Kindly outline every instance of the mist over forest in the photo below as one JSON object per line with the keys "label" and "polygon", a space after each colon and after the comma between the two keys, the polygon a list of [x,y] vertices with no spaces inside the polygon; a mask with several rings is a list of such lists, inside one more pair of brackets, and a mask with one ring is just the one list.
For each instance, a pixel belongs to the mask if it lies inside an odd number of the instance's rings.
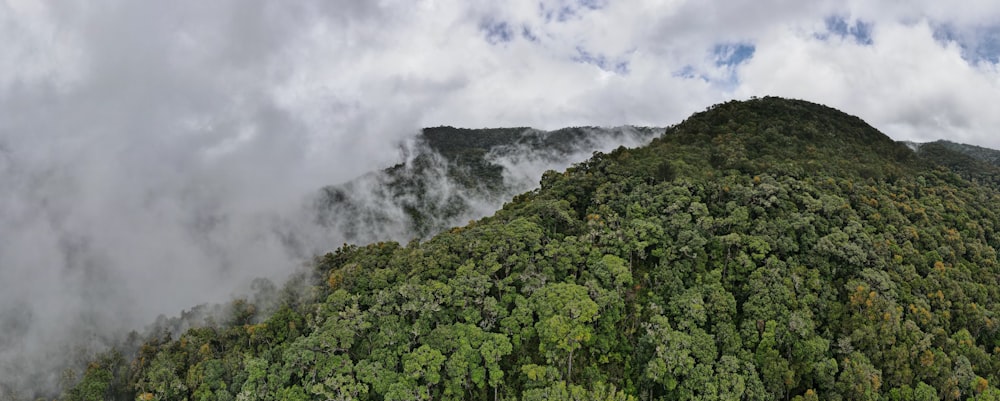
{"label": "mist over forest", "polygon": [[[483,145],[507,134],[531,144],[546,157],[515,151],[511,160],[551,159],[557,152],[542,145],[553,139],[592,135],[637,139],[658,129],[472,130],[438,127],[423,130],[427,150],[404,151],[404,162],[352,182],[324,187],[313,203],[320,227],[353,227],[384,224],[412,229],[419,241],[348,244],[314,258],[282,284],[255,278],[249,296],[218,306],[199,306],[156,321],[157,329],[93,356],[79,375],[63,383],[61,397],[67,401],[99,399],[295,400],[640,400],[737,399],[760,400],[988,400],[1000,398],[1000,347],[997,212],[1000,208],[1000,151],[942,141],[917,144],[893,140],[854,115],[804,100],[765,97],[717,104],[665,129],[645,145],[599,152],[561,171],[545,170],[537,188],[517,194],[488,216],[449,228],[438,225],[475,209],[477,195],[504,191],[506,171],[492,155],[509,153],[511,147]],[[374,197],[354,195],[365,188],[376,188]]]}
{"label": "mist over forest", "polygon": [[[397,162],[326,189],[319,186],[298,194],[256,205],[231,193],[232,184],[209,185],[198,177],[184,177],[192,181],[178,187],[165,186],[147,189],[143,197],[121,183],[110,189],[80,186],[72,170],[62,171],[62,186],[53,175],[33,175],[17,164],[18,154],[5,153],[5,164],[0,165],[0,177],[18,190],[6,193],[0,208],[0,232],[12,239],[0,245],[0,282],[19,283],[0,295],[0,387],[11,393],[52,390],[70,371],[78,371],[89,358],[115,344],[125,343],[129,331],[146,336],[158,316],[173,317],[202,303],[224,304],[233,299],[253,296],[255,278],[282,285],[289,276],[319,256],[346,243],[363,244],[379,241],[410,241],[489,215],[514,195],[533,188],[544,170],[565,168],[597,151],[608,151],[619,146],[636,146],[648,142],[659,130],[623,127],[614,129],[578,128],[572,136],[524,128],[512,130],[501,142],[476,144],[478,130],[463,130],[471,144],[450,147],[434,146],[422,132],[396,144]],[[468,168],[486,165],[499,173],[487,188]],[[474,152],[473,160],[443,157],[439,150]],[[265,188],[240,190],[241,195],[256,198],[274,196]],[[331,203],[329,193],[338,187],[347,198]],[[411,212],[419,210],[424,220],[418,227]],[[558,137],[557,143],[545,145],[540,139]],[[418,182],[420,186],[407,186],[401,181]]]}

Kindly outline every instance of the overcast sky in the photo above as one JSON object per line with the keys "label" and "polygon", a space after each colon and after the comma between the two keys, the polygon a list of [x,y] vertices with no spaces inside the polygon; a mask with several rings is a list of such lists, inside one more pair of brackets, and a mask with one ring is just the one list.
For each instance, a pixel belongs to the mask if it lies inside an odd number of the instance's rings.
{"label": "overcast sky", "polygon": [[[455,0],[168,0],[0,0],[0,332],[9,331],[27,318],[34,326],[14,332],[22,338],[57,336],[63,324],[81,316],[92,326],[130,325],[201,302],[228,297],[235,281],[256,275],[279,277],[290,262],[271,232],[277,224],[296,228],[286,212],[312,190],[395,162],[398,142],[426,126],[561,128],[567,126],[670,125],[716,102],[775,94],[822,103],[859,116],[897,140],[927,141],[942,138],[1000,149],[1000,2],[993,0],[856,0],[650,1],[552,0],[533,1]],[[25,345],[12,357],[0,340],[0,376],[27,371],[10,361],[60,341],[54,337]]]}

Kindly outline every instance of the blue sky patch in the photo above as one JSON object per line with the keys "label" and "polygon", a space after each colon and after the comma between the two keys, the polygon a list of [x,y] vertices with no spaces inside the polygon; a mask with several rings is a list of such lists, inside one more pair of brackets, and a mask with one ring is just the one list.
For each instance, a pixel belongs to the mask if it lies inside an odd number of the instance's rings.
{"label": "blue sky patch", "polygon": [[1000,62],[1000,26],[994,26],[984,30],[978,37],[977,45],[975,48],[975,54],[978,59],[985,60],[995,64]]}
{"label": "blue sky patch", "polygon": [[739,64],[752,57],[755,52],[755,45],[744,43],[724,43],[715,45],[712,51],[716,66],[734,66]]}
{"label": "blue sky patch", "polygon": [[709,79],[704,75],[699,73],[692,65],[686,65],[678,70],[672,73],[673,76],[688,79],[700,79],[706,82],[709,82]]}
{"label": "blue sky patch", "polygon": [[595,10],[604,8],[607,4],[607,0],[578,0],[578,4],[582,6],[591,10]]}
{"label": "blue sky patch", "polygon": [[872,45],[873,41],[871,36],[873,24],[861,20],[849,21],[844,17],[840,16],[830,16],[825,19],[826,28],[828,33],[817,35],[820,39],[827,39],[831,34],[843,38],[850,38],[856,43],[863,45]]}
{"label": "blue sky patch", "polygon": [[591,53],[579,46],[576,47],[577,54],[573,58],[574,61],[593,65],[605,71],[613,72],[620,75],[627,75],[630,71],[630,66],[628,61],[624,59],[611,59],[604,55]]}
{"label": "blue sky patch", "polygon": [[485,38],[489,43],[494,44],[510,42],[514,37],[513,30],[507,22],[501,21],[485,20],[480,25],[480,29],[484,32]]}
{"label": "blue sky patch", "polygon": [[689,64],[672,72],[672,76],[688,79],[697,79],[728,90],[733,88],[740,83],[737,71],[738,66],[752,58],[756,50],[755,44],[740,42],[729,42],[714,45],[710,50],[709,59],[717,69],[710,72],[703,71],[694,65]]}
{"label": "blue sky patch", "polygon": [[543,0],[538,3],[539,8],[539,12],[546,22],[558,21],[559,22],[564,22],[577,17],[581,14],[581,11],[590,11],[602,9],[606,6],[607,0],[575,0],[567,1],[564,0],[555,2],[557,7],[548,6]]}
{"label": "blue sky patch", "polygon": [[994,64],[1000,63],[1000,25],[977,27],[963,31],[959,31],[952,26],[943,24],[934,27],[934,38],[940,42],[955,42],[961,49],[963,58],[972,63],[986,62]]}
{"label": "blue sky patch", "polygon": [[532,30],[528,25],[522,26],[521,36],[530,42],[536,43],[540,41],[538,37]]}

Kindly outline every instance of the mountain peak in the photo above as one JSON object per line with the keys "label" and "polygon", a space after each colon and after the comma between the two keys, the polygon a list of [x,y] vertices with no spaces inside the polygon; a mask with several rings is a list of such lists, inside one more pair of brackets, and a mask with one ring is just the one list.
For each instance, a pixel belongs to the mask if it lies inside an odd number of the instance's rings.
{"label": "mountain peak", "polygon": [[682,163],[689,163],[701,169],[718,170],[736,169],[743,172],[756,174],[769,172],[798,175],[822,172],[853,175],[879,179],[897,177],[915,167],[916,159],[912,150],[902,144],[898,143],[857,117],[829,107],[807,101],[774,97],[764,97],[741,101],[731,101],[708,107],[705,111],[696,113],[681,123],[667,129],[664,135],[650,147],[657,152],[675,153],[674,148],[694,157],[681,157]]}

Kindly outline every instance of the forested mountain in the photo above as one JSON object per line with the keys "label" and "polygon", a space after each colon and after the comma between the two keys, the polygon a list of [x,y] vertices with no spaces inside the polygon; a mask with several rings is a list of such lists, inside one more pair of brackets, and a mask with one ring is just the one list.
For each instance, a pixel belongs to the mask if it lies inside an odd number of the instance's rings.
{"label": "forested mountain", "polygon": [[258,309],[258,301],[236,301],[224,316],[177,335],[167,333],[143,343],[135,353],[111,351],[92,363],[77,386],[66,391],[63,399],[166,400],[414,400],[418,399],[591,400],[879,400],[1000,399],[1000,301],[997,224],[1000,196],[994,186],[977,183],[885,136],[856,117],[814,103],[770,97],[716,105],[666,130],[648,146],[601,153],[562,172],[548,171],[538,189],[516,196],[494,215],[420,241],[347,246],[317,258],[312,269],[280,290],[271,287],[262,298],[272,306]]}
{"label": "forested mountain", "polygon": [[621,144],[633,146],[647,143],[662,130],[652,128],[627,126],[613,128],[577,127],[546,131],[529,128],[467,129],[448,127],[425,128],[413,141],[402,144],[403,161],[384,170],[372,172],[349,182],[323,188],[313,203],[319,224],[344,235],[345,242],[358,244],[388,240],[404,241],[415,238],[425,238],[451,227],[491,214],[513,196],[537,186],[540,173],[550,168],[564,168],[591,155],[594,151],[609,150]]}
{"label": "forested mountain", "polygon": [[919,157],[947,168],[968,180],[981,184],[991,186],[996,189],[1000,189],[1000,151],[976,146],[941,140],[922,144],[915,144],[916,151]]}
{"label": "forested mountain", "polygon": [[945,140],[940,140],[923,145],[934,144],[939,146],[962,154],[987,163],[991,165],[1000,167],[1000,151],[973,145],[957,143]]}
{"label": "forested mountain", "polygon": [[[635,146],[649,143],[663,128],[625,127],[578,127],[549,131],[526,128],[494,129],[428,128],[399,143],[398,165],[370,172],[351,181],[302,194],[282,193],[286,200],[248,215],[229,200],[178,205],[177,215],[158,215],[167,225],[155,224],[153,233],[135,229],[130,215],[116,216],[130,227],[124,229],[129,237],[189,261],[153,257],[150,250],[135,253],[143,262],[106,261],[104,252],[111,256],[132,252],[133,248],[111,240],[103,251],[91,247],[92,241],[74,235],[56,245],[23,248],[58,260],[41,266],[55,271],[62,260],[68,266],[57,278],[85,290],[83,294],[46,299],[67,309],[56,316],[32,297],[37,291],[18,289],[19,300],[0,304],[0,401],[50,399],[59,394],[60,383],[73,383],[94,354],[128,339],[128,329],[141,330],[132,339],[167,330],[175,334],[219,310],[215,305],[202,305],[185,312],[180,320],[153,318],[160,313],[174,314],[183,307],[249,293],[253,276],[288,277],[288,271],[344,243],[359,244],[428,238],[441,231],[494,213],[509,198],[536,187],[544,170],[564,169],[598,151],[609,151],[621,145]],[[181,282],[172,285],[157,281],[154,297],[134,282],[141,271],[154,271]],[[0,175],[18,171],[8,163],[6,149],[0,148]],[[246,197],[272,197],[266,188],[245,193]],[[52,289],[57,283],[39,279],[38,288]],[[176,223],[184,228],[176,237],[166,234]],[[59,195],[69,208],[75,197]],[[227,189],[213,188],[222,200]],[[268,307],[257,304],[258,313],[267,313]],[[138,300],[124,294],[135,290]],[[174,240],[190,243],[180,246]]]}

